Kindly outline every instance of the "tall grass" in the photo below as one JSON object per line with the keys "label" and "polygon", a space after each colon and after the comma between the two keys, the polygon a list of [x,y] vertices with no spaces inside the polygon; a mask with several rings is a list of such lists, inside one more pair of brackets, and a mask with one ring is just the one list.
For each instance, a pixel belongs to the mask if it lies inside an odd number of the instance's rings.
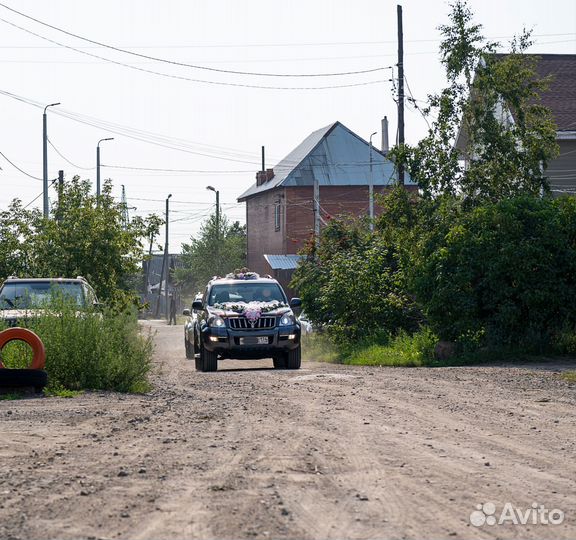
{"label": "tall grass", "polygon": [[[106,311],[102,313],[93,310],[79,311],[76,305],[62,298],[54,298],[46,308],[36,312],[35,316],[19,322],[19,326],[25,326],[38,334],[44,343],[46,350],[46,368],[49,378],[48,392],[58,389],[74,390],[93,389],[126,392],[144,392],[149,390],[148,374],[150,370],[153,347],[151,336],[144,336],[140,334],[135,313],[124,312],[119,314]],[[8,367],[26,367],[30,353],[22,344],[4,348],[3,362]]]}

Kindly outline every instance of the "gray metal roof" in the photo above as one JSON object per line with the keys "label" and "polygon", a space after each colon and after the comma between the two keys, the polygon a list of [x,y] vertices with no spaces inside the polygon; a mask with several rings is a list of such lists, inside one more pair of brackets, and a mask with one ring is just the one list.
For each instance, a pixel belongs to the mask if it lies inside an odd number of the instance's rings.
{"label": "gray metal roof", "polygon": [[295,269],[302,258],[302,255],[282,255],[264,254],[264,257],[270,266],[274,270],[286,270]]}
{"label": "gray metal roof", "polygon": [[[279,163],[274,168],[275,177],[258,187],[255,183],[237,199],[240,201],[276,187],[303,186],[312,186],[316,177],[320,186],[335,186],[368,185],[370,181],[369,155],[369,143],[357,135],[338,121],[311,134]],[[373,182],[375,186],[390,185],[395,181],[395,165],[383,155],[381,151],[374,147],[372,151],[373,171]],[[406,183],[413,184],[409,177]]]}

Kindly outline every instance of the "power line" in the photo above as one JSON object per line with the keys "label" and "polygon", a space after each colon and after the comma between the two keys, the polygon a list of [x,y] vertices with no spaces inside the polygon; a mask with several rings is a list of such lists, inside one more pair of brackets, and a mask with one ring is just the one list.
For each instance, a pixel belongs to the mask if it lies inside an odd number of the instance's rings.
{"label": "power line", "polygon": [[355,75],[380,71],[388,68],[380,67],[362,70],[340,72],[334,73],[298,74],[286,74],[255,72],[228,70],[205,66],[201,66],[152,56],[127,50],[84,37],[52,25],[0,3],[1,6],[10,11],[44,26],[52,29],[64,34],[95,45],[118,52],[157,62],[195,69],[228,74],[268,77],[321,77],[342,76]]}
{"label": "power line", "polygon": [[30,174],[22,169],[8,158],[5,154],[0,151],[0,155],[11,165],[20,172],[26,176],[39,181],[43,181],[43,179],[39,177],[33,176],[35,175]]}
{"label": "power line", "polygon": [[183,76],[164,73],[128,64],[98,55],[77,49],[41,35],[2,18],[0,18],[2,22],[45,41],[49,42],[84,55],[99,59],[112,64],[145,73],[167,78],[203,84],[222,86],[272,90],[288,90],[292,91],[315,90],[321,90],[345,88],[371,85],[381,83],[386,81],[380,80],[346,84],[306,87],[293,87],[269,86],[241,83],[195,79]]}
{"label": "power line", "polygon": [[[284,47],[345,46],[363,46],[367,45],[396,44],[397,40],[383,40],[379,41],[334,42],[310,42],[288,43],[257,43],[235,44],[214,44],[160,45],[137,45],[133,46],[123,45],[132,49],[159,49],[214,48],[232,48],[236,49],[241,48]],[[11,46],[1,45],[0,49],[38,49],[53,48],[46,46]],[[574,36],[575,32],[561,33],[533,34],[532,37],[541,37]],[[430,38],[426,39],[407,39],[403,41],[406,43],[440,42],[441,38]],[[514,38],[513,34],[506,36],[486,36],[486,39],[505,39]],[[88,49],[101,48],[101,46],[88,46],[78,47]]]}
{"label": "power line", "polygon": [[60,157],[66,161],[68,163],[74,167],[79,169],[86,170],[93,170],[97,167],[84,167],[77,165],[64,156],[52,142],[49,138],[47,138],[48,142]]}
{"label": "power line", "polygon": [[[25,209],[27,208],[42,196],[44,192],[42,190],[37,196],[24,206],[23,205],[23,209]],[[54,184],[57,180],[57,178],[55,179],[53,179],[49,187],[53,186]]]}

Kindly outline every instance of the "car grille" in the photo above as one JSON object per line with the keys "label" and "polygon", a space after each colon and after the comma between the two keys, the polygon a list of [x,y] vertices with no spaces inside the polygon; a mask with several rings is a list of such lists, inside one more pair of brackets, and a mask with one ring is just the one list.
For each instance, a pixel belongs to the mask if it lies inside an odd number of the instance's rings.
{"label": "car grille", "polygon": [[257,320],[253,325],[244,317],[237,317],[228,319],[230,329],[252,330],[274,328],[276,324],[276,317],[262,317]]}

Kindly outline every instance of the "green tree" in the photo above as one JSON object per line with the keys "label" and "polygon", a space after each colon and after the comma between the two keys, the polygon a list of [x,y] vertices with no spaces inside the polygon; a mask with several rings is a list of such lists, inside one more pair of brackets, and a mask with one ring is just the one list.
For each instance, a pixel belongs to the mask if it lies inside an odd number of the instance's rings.
{"label": "green tree", "polygon": [[176,282],[189,292],[194,292],[202,289],[211,278],[216,275],[224,275],[236,269],[246,266],[246,227],[241,225],[237,222],[230,223],[226,216],[221,214],[218,227],[214,214],[203,223],[197,236],[191,238],[189,243],[182,244],[182,267],[177,269],[175,273]]}
{"label": "green tree", "polygon": [[138,272],[143,256],[143,247],[141,240],[146,234],[146,220],[135,219],[125,228],[122,219],[122,205],[111,196],[112,182],[105,182],[99,200],[93,195],[91,183],[76,176],[63,187],[58,205],[53,209],[51,220],[45,220],[39,214],[29,215],[28,228],[31,234],[26,240],[33,257],[27,271],[28,275],[47,277],[74,277],[81,274],[91,283],[100,299],[119,307],[134,299],[135,295],[129,284],[129,278]]}
{"label": "green tree", "polygon": [[[413,147],[407,145],[391,150],[393,158],[405,164],[413,179],[417,181],[425,197],[461,194],[469,204],[477,204],[483,201],[496,201],[524,194],[537,195],[549,189],[548,182],[543,171],[558,151],[555,136],[556,129],[549,110],[540,104],[540,95],[550,81],[538,77],[536,70],[538,58],[525,53],[532,43],[529,32],[525,31],[511,42],[509,55],[495,54],[498,44],[486,41],[481,33],[482,26],[472,23],[472,13],[465,0],[457,0],[451,4],[450,24],[439,27],[443,38],[440,48],[442,64],[445,68],[448,85],[441,93],[429,97],[429,106],[424,113],[435,118],[426,137]],[[470,162],[465,168],[460,160],[463,154]],[[457,150],[453,144],[459,137],[461,148]]]}

